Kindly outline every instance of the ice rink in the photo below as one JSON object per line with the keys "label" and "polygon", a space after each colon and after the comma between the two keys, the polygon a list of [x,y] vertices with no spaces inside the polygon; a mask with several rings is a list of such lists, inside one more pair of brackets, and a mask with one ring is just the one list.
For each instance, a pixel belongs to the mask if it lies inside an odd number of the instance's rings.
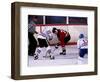
{"label": "ice rink", "polygon": [[86,54],[84,58],[85,59],[80,58],[78,52],[77,46],[75,45],[67,45],[66,48],[66,55],[62,55],[58,54],[61,52],[61,48],[59,45],[59,48],[55,50],[55,47],[53,46],[51,46],[53,53],[53,54],[55,58],[56,59],[51,60],[49,57],[44,58],[46,57],[42,57],[45,56],[45,52],[46,53],[44,49],[40,55],[39,54],[39,59],[36,60],[35,61],[33,56],[28,56],[28,66],[52,66],[56,65],[54,66],[59,65],[77,65],[84,64],[88,64],[88,55]]}

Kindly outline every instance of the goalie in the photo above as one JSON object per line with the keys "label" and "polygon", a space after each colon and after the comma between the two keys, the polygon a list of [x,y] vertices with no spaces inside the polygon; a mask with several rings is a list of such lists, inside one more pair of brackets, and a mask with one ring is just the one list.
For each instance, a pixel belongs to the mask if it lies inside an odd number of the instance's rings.
{"label": "goalie", "polygon": [[60,42],[60,44],[62,48],[62,53],[61,51],[60,55],[66,55],[66,48],[65,47],[66,43],[68,43],[71,38],[69,32],[66,31],[61,29],[54,28],[53,27],[52,32],[57,35],[57,37]]}

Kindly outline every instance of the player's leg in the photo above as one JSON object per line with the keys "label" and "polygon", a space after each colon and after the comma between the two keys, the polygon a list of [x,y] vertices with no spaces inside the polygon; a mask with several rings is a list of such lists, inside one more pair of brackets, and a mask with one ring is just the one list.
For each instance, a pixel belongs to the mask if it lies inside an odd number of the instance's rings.
{"label": "player's leg", "polygon": [[46,49],[46,56],[49,57],[51,58],[49,59],[55,59],[55,58],[50,46],[49,45]]}
{"label": "player's leg", "polygon": [[88,54],[88,49],[84,48],[86,49],[83,49],[83,59],[85,55]]}
{"label": "player's leg", "polygon": [[44,39],[40,38],[38,38],[39,47],[37,48],[35,54],[34,58],[37,59],[39,58],[39,56],[43,50],[44,46]]}
{"label": "player's leg", "polygon": [[62,47],[62,53],[61,51],[60,55],[66,55],[66,47],[64,47],[66,46]]}
{"label": "player's leg", "polygon": [[80,49],[79,54],[79,55],[82,59],[83,57],[84,59],[85,51],[84,49]]}
{"label": "player's leg", "polygon": [[[54,48],[52,50],[53,54],[57,51],[58,52],[59,48],[59,44],[57,43],[58,44],[54,45]],[[55,53],[57,54],[59,53],[57,53]]]}
{"label": "player's leg", "polygon": [[44,40],[45,50],[46,48],[46,53],[45,57],[50,57],[50,59],[54,59],[54,57],[50,46],[49,45],[48,41],[46,40]]}
{"label": "player's leg", "polygon": [[[71,38],[70,35],[68,37],[67,35],[64,39],[65,46],[67,43],[68,43]],[[66,55],[66,47],[64,47],[66,46],[62,47],[62,53],[61,51],[60,55]]]}
{"label": "player's leg", "polygon": [[[36,51],[34,58],[37,59],[40,57],[42,52],[45,51],[44,54],[44,55],[45,56],[41,55],[46,58],[47,57],[49,57],[51,59],[52,58],[51,54],[51,50],[50,46],[49,46],[47,41],[45,40],[47,39],[38,38],[39,46]],[[46,55],[45,53],[46,51]],[[45,49],[45,50],[44,51],[44,49]]]}
{"label": "player's leg", "polygon": [[88,49],[85,49],[85,54],[88,54]]}
{"label": "player's leg", "polygon": [[86,49],[79,49],[79,55],[78,60],[78,64],[83,64],[87,61],[84,59],[85,54],[87,54],[88,50]]}

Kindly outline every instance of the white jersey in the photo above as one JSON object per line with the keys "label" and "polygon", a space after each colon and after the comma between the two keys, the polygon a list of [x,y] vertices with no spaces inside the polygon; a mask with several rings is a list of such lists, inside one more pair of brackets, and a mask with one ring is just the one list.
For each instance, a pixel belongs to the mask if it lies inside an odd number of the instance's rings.
{"label": "white jersey", "polygon": [[38,38],[45,39],[49,40],[53,38],[53,34],[51,30],[47,29],[49,30],[43,30],[43,32],[41,32],[38,36]]}
{"label": "white jersey", "polygon": [[87,49],[88,47],[88,40],[86,38],[82,38],[78,40],[77,43],[77,48],[82,49]]}

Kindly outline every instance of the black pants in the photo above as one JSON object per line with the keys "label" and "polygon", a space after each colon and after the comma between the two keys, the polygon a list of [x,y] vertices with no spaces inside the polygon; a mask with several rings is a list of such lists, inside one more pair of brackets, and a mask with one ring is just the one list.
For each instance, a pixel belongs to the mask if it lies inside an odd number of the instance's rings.
{"label": "black pants", "polygon": [[48,47],[48,41],[47,43],[46,39],[44,39],[38,38],[39,46],[39,47],[43,48],[41,47]]}
{"label": "black pants", "polygon": [[37,45],[37,42],[34,36],[33,37],[33,33],[28,32],[29,45],[28,48],[28,55],[34,55]]}
{"label": "black pants", "polygon": [[68,36],[64,38],[64,43],[68,43],[68,42],[71,38],[69,34]]}
{"label": "black pants", "polygon": [[88,54],[88,49],[80,49],[79,53],[80,57],[84,57],[85,54]]}

